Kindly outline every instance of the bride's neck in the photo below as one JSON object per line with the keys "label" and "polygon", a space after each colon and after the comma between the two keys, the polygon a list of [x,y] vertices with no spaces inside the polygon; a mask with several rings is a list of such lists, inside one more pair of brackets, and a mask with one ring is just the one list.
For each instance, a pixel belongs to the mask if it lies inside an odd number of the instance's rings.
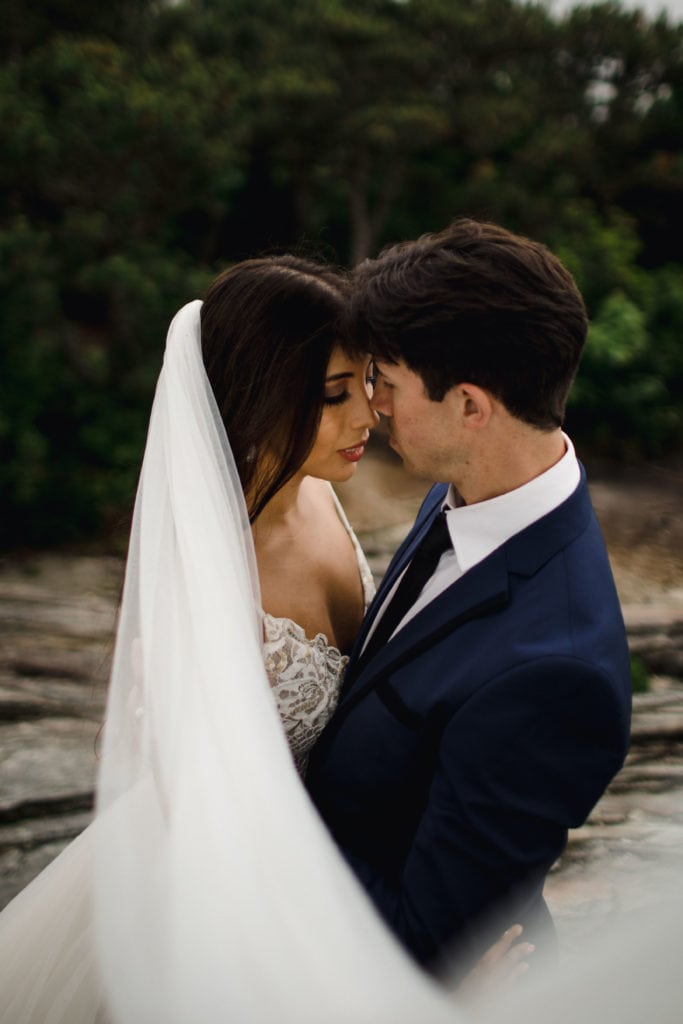
{"label": "bride's neck", "polygon": [[276,527],[280,528],[295,524],[301,517],[303,497],[305,490],[303,486],[306,476],[296,474],[273,496],[261,512],[253,526],[255,534]]}

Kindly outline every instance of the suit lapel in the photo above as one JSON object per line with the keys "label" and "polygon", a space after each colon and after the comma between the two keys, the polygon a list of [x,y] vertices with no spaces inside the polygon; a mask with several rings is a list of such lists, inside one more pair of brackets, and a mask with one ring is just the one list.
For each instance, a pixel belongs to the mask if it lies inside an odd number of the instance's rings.
{"label": "suit lapel", "polygon": [[369,631],[379,609],[382,605],[386,596],[409,561],[414,551],[428,530],[434,517],[440,509],[447,488],[437,486],[429,494],[413,527],[395,553],[379,586],[376,594],[365,616],[351,653],[350,665],[351,671],[358,662]]}
{"label": "suit lapel", "polygon": [[[365,665],[353,666],[347,676],[346,686],[335,717],[357,702],[378,679],[399,667],[467,621],[504,606],[508,599],[508,577],[506,561],[501,549],[455,583],[424,608]],[[354,666],[360,668],[357,675],[353,671]]]}
{"label": "suit lapel", "polygon": [[516,535],[453,584],[420,612],[365,665],[358,660],[365,636],[381,602],[429,526],[443,499],[443,494],[438,494],[433,504],[397,553],[368,614],[348,668],[339,706],[333,719],[340,719],[382,677],[406,663],[466,622],[501,608],[509,601],[509,573],[531,577],[546,562],[586,529],[593,513],[583,468],[581,482],[574,493],[557,508]]}

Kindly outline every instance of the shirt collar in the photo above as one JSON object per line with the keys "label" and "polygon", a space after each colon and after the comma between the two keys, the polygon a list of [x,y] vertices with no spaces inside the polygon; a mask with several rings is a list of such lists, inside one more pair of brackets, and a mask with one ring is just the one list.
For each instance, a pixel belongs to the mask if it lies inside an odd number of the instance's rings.
{"label": "shirt collar", "polygon": [[446,518],[452,543],[461,572],[467,572],[512,537],[560,505],[573,493],[580,481],[580,470],[573,445],[568,436],[563,433],[566,449],[561,459],[548,470],[514,490],[493,498],[470,505],[457,504],[462,500],[453,486],[449,487],[443,506],[447,513]]}

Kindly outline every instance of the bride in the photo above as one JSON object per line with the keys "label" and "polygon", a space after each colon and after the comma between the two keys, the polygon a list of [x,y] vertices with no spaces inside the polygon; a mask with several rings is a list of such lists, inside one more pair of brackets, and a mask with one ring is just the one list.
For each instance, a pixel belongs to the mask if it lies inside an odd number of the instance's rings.
{"label": "bride", "polygon": [[331,270],[293,257],[248,260],[229,269],[211,285],[203,303],[194,301],[179,311],[169,329],[137,495],[107,708],[95,821],[0,916],[0,1019],[11,1024],[51,1024],[294,1021],[349,1021],[453,1020],[453,1008],[390,938],[328,837],[300,782],[308,753],[333,711],[348,652],[374,587],[360,547],[329,484],[351,477],[373,427],[371,364],[345,352],[340,326],[349,285]]}
{"label": "bride", "polygon": [[260,589],[266,670],[297,767],[303,773],[307,754],[334,710],[343,669],[375,587],[366,560],[329,482],[341,483],[352,476],[378,417],[369,406],[373,383],[370,359],[360,361],[342,347],[340,326],[348,296],[347,279],[320,265],[288,256],[244,262],[226,271],[209,287],[201,312],[202,354],[208,380],[230,444],[250,520]]}

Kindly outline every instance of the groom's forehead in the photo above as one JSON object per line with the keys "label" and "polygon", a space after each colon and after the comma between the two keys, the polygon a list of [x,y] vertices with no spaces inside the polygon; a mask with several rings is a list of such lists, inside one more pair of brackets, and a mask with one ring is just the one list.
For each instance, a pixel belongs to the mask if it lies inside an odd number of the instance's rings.
{"label": "groom's forehead", "polygon": [[412,372],[407,365],[401,358],[396,361],[390,361],[380,355],[373,355],[373,361],[377,369],[384,375],[388,377],[395,375],[399,375],[402,373],[410,373]]}
{"label": "groom's forehead", "polygon": [[409,367],[407,363],[402,360],[395,362],[388,362],[380,357],[373,359],[374,364],[380,381],[384,381],[392,387],[407,395],[418,397],[428,397],[424,381],[421,375]]}

